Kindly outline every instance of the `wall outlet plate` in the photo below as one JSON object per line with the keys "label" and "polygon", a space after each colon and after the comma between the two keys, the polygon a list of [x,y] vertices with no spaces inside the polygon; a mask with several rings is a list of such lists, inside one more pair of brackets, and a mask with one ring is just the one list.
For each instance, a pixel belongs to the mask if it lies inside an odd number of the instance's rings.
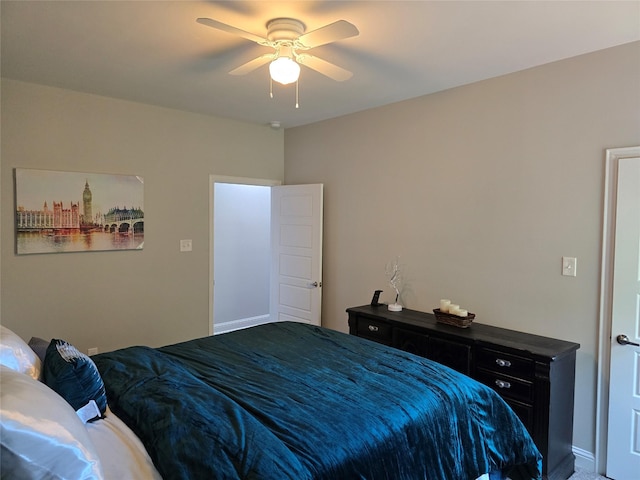
{"label": "wall outlet plate", "polygon": [[562,276],[571,276],[576,277],[577,258],[573,257],[566,257],[562,256]]}
{"label": "wall outlet plate", "polygon": [[192,240],[190,239],[182,239],[184,240],[180,240],[180,251],[183,252],[187,252],[192,251]]}

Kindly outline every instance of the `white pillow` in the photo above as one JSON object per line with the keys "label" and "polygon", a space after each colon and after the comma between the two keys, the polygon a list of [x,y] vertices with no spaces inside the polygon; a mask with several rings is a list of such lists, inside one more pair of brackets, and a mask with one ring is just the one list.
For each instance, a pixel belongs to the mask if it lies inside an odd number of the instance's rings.
{"label": "white pillow", "polygon": [[4,366],[0,366],[0,461],[3,477],[27,479],[45,478],[58,479],[83,479],[100,480],[104,477],[98,454],[88,435],[86,428],[73,409],[65,400],[45,385],[22,373],[17,372]]}
{"label": "white pillow", "polygon": [[24,340],[9,329],[0,325],[0,364],[18,372],[24,373],[37,380],[40,376],[41,370],[41,361],[35,353]]}
{"label": "white pillow", "polygon": [[133,479],[140,480],[163,480],[156,469],[144,446],[141,441],[128,426],[107,407],[105,418],[99,421],[87,423],[85,426],[89,436],[97,449],[106,479],[113,480]]}

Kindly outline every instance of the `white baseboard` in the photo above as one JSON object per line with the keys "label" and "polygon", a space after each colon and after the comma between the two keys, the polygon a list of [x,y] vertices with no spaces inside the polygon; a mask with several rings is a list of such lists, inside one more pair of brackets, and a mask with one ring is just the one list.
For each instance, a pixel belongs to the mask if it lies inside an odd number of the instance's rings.
{"label": "white baseboard", "polygon": [[270,314],[257,316],[225,322],[217,323],[214,324],[214,335],[230,332],[236,330],[242,329],[267,323],[269,323],[270,319]]}
{"label": "white baseboard", "polygon": [[572,450],[576,458],[576,467],[589,472],[595,472],[595,457],[593,453],[579,448],[573,445]]}

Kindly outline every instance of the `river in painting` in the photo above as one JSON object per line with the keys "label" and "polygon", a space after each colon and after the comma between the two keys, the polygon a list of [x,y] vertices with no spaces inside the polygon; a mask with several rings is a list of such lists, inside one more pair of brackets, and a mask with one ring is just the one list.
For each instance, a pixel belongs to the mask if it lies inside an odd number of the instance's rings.
{"label": "river in painting", "polygon": [[17,232],[17,251],[21,254],[75,252],[115,250],[142,249],[144,241],[144,233],[112,233],[96,231],[92,232],[77,232],[65,234],[60,234],[33,232]]}

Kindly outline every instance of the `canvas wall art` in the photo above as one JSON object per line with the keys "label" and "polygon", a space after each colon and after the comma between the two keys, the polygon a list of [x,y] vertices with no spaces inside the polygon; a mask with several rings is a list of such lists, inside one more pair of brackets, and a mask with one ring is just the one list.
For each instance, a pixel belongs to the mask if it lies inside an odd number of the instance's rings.
{"label": "canvas wall art", "polygon": [[16,217],[16,254],[31,254],[143,249],[144,244],[144,182],[141,176],[26,169],[15,169]]}

